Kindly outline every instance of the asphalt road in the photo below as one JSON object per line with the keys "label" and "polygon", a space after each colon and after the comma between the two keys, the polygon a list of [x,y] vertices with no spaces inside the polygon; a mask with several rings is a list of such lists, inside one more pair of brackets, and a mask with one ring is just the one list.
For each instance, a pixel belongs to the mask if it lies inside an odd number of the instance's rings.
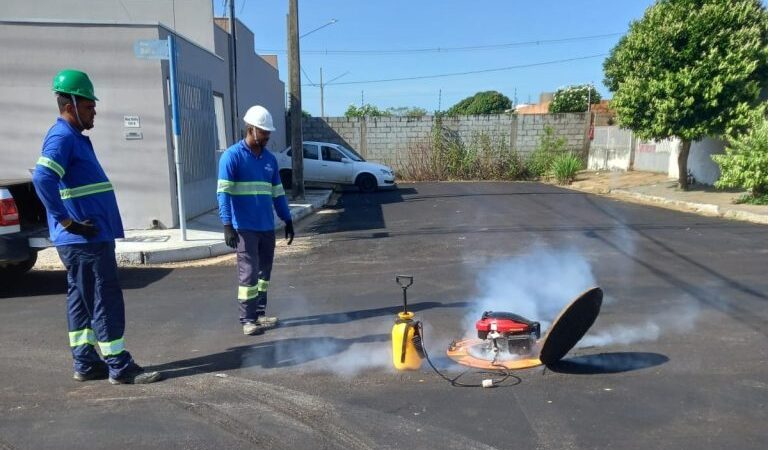
{"label": "asphalt road", "polygon": [[[270,313],[281,316],[282,326],[261,336],[243,336],[237,320],[235,268],[230,263],[211,267],[126,269],[122,271],[128,315],[127,346],[139,363],[166,372],[168,380],[149,386],[112,386],[104,381],[80,383],[71,380],[64,305],[65,275],[61,272],[34,272],[0,295],[0,448],[434,448],[632,448],[763,449],[768,441],[768,275],[768,227],[630,204],[534,183],[405,184],[397,191],[364,195],[346,192],[336,204],[300,224],[297,243],[303,250],[278,254],[270,287]],[[450,341],[471,334],[471,325],[485,308],[515,312],[548,324],[575,295],[592,285],[601,285],[606,295],[599,318],[585,338],[557,366],[516,371],[496,388],[457,387],[435,374],[426,363],[416,372],[396,372],[391,368],[390,331],[403,294],[394,281],[395,274],[412,274],[416,280],[408,292],[409,305],[424,323],[425,343],[435,365],[448,377],[470,385],[498,375],[468,371],[444,357]]]}

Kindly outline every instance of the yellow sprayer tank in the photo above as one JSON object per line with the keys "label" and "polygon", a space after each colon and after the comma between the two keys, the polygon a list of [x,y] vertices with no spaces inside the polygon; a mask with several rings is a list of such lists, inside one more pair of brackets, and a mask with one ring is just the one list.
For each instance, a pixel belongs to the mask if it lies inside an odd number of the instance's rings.
{"label": "yellow sprayer tank", "polygon": [[414,336],[418,336],[417,323],[414,319],[414,313],[410,312],[400,312],[392,329],[392,345],[393,361],[394,367],[398,370],[418,370],[421,366],[422,358],[416,347],[414,340]]}

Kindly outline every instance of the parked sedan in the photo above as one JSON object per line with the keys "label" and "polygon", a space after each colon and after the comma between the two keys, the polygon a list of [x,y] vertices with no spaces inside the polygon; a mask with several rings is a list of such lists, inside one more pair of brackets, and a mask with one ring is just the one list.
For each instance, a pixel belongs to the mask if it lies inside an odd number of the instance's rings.
{"label": "parked sedan", "polygon": [[[362,192],[372,192],[378,189],[395,187],[395,176],[393,171],[389,166],[367,161],[354,151],[341,145],[331,143],[310,141],[303,141],[303,164],[304,180],[308,182],[327,183],[357,186]],[[285,150],[276,155],[283,184],[286,189],[291,186],[292,178],[292,152],[290,146]]]}

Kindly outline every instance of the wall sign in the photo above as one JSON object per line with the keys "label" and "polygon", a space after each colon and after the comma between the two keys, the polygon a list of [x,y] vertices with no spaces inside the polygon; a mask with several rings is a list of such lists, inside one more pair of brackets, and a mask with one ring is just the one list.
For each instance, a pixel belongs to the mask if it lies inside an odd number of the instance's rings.
{"label": "wall sign", "polygon": [[124,127],[127,128],[140,128],[140,119],[138,115],[125,115],[124,118]]}

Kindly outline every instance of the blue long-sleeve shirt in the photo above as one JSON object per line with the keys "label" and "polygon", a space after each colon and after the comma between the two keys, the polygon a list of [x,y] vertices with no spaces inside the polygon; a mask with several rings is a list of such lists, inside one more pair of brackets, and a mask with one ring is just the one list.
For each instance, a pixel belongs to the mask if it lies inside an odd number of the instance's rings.
{"label": "blue long-sleeve shirt", "polygon": [[277,212],[278,217],[285,222],[291,222],[290,210],[280,178],[277,161],[274,155],[266,149],[262,150],[259,157],[252,153],[243,139],[227,149],[221,157],[219,165],[217,194],[220,219],[225,226],[230,224],[237,230],[264,231],[272,231],[275,227],[273,209]]}
{"label": "blue long-sleeve shirt", "polygon": [[[58,118],[56,122],[49,130],[44,140],[41,156],[38,160],[33,175],[33,183],[37,193],[46,209],[51,242],[56,246],[82,243],[111,241],[124,236],[123,226],[112,185],[97,159],[90,139],[74,128],[62,118]],[[65,219],[81,221],[90,219],[100,232],[94,238],[87,238],[67,232],[59,222]]]}

